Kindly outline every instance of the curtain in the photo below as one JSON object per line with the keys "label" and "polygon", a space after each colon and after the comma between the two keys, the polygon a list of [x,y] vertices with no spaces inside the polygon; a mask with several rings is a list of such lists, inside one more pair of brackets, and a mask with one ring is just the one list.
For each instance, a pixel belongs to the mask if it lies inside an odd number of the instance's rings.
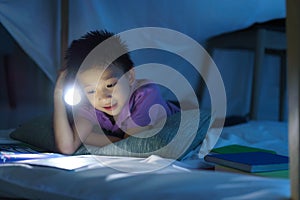
{"label": "curtain", "polygon": [[[190,0],[186,1],[176,0],[164,0],[160,1],[154,0],[115,0],[111,1],[103,0],[69,0],[69,45],[73,39],[78,38],[89,31],[99,29],[105,29],[117,33],[135,28],[148,27],[161,27],[170,29],[184,34],[193,39],[205,47],[205,40],[213,36],[227,32],[245,28],[256,22],[263,22],[272,19],[285,17],[285,0],[249,0],[245,1],[229,0]],[[37,64],[52,82],[55,81],[57,69],[60,68],[60,0],[28,0],[24,1],[16,0],[0,0],[0,19],[1,23],[13,37],[22,48]],[[216,61],[222,76],[225,77],[225,82],[227,97],[231,100],[228,112],[233,113],[237,112],[242,113],[247,112],[247,105],[249,105],[249,92],[241,97],[245,90],[249,91],[249,83],[243,83],[238,89],[232,82],[232,77],[248,77],[251,61],[247,62],[243,67],[248,70],[236,70],[239,66],[240,62],[231,63],[224,55]],[[186,73],[185,76],[190,78],[191,84],[195,89],[199,83],[197,77],[193,77],[193,71],[187,72],[189,67],[186,61],[158,52],[147,51],[139,53],[131,52],[136,65],[140,65],[149,62],[156,62],[176,68],[181,73]],[[172,52],[191,51],[187,48],[183,49],[177,49],[171,46]],[[162,42],[155,44],[157,48],[164,47],[166,44]],[[243,59],[250,60],[252,56],[240,57]],[[169,80],[176,83],[176,78]],[[209,100],[203,100],[209,105]],[[207,95],[203,98],[210,99]],[[184,94],[188,98],[190,94]],[[270,80],[269,84],[274,84]]]}

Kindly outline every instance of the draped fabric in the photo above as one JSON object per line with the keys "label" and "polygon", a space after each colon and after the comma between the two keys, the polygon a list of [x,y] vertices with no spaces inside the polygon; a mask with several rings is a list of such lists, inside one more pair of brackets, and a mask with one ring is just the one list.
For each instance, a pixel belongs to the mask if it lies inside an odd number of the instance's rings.
{"label": "draped fabric", "polygon": [[[99,29],[105,29],[117,33],[135,28],[148,27],[162,27],[177,31],[186,35],[203,45],[208,38],[222,33],[246,28],[256,22],[263,22],[272,19],[285,17],[285,0],[250,0],[245,1],[229,0],[190,0],[186,1],[176,0],[164,0],[160,1],[148,0],[115,0],[111,1],[103,0],[69,0],[69,44],[74,39],[78,38],[89,31]],[[0,0],[0,19],[1,23],[21,47],[37,64],[53,83],[55,80],[57,71],[60,67],[60,0],[28,0],[24,1],[16,0]],[[239,70],[241,67],[226,60],[224,55],[214,62],[216,62],[224,78],[227,95],[232,102],[228,106],[229,110],[229,114],[237,111],[244,114],[248,108],[245,105],[249,104],[249,82],[246,81],[240,84],[238,89],[232,82],[233,77],[243,77],[248,80],[252,57],[247,54],[243,62],[245,70]],[[165,55],[160,55],[156,52],[150,52],[154,59],[149,59],[149,53],[135,54],[133,51],[133,57],[137,65],[147,62],[160,62],[169,66],[174,66],[180,70],[185,71],[186,67],[186,63],[177,59],[166,59]],[[197,86],[198,82],[197,78],[191,78],[192,84]],[[174,49],[174,52],[183,51],[189,51],[188,47],[187,49]],[[167,45],[163,43],[156,43],[158,48]],[[245,93],[244,98],[235,98],[239,95]],[[185,72],[187,77],[194,72]]]}
{"label": "draped fabric", "polygon": [[13,37],[22,48],[38,65],[49,78],[50,80],[54,81],[59,64],[60,58],[60,12],[59,5],[57,0],[50,0],[45,1],[33,0],[22,1],[14,0],[10,1],[2,0],[0,2],[0,21],[1,23]]}
{"label": "draped fabric", "polygon": [[[127,1],[119,0],[108,1],[104,0],[70,0],[70,17],[69,19],[70,27],[69,42],[90,30],[100,29],[104,28],[117,33],[123,31],[134,28],[149,26],[170,28],[186,34],[201,43],[209,37],[226,32],[244,28],[256,22],[262,22],[271,19],[285,17],[285,2],[282,0],[249,0],[245,1],[227,0],[200,0],[179,1],[167,0],[159,1],[137,0],[131,0]],[[41,69],[53,80],[59,65],[60,29],[60,1],[56,0],[28,0],[24,1],[12,0],[0,0],[0,21],[15,39],[22,47],[38,64]]]}

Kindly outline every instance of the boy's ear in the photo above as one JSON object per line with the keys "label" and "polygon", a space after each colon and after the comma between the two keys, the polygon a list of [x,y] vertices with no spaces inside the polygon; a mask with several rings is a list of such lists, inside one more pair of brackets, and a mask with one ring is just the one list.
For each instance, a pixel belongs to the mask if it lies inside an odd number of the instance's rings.
{"label": "boy's ear", "polygon": [[132,85],[135,81],[135,70],[132,68],[129,72],[128,70],[129,79],[129,83]]}

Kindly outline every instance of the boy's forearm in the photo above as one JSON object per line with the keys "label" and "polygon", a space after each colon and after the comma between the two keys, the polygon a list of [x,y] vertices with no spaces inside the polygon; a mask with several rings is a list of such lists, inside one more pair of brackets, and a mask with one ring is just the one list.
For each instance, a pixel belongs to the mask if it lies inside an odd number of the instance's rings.
{"label": "boy's forearm", "polygon": [[62,153],[68,154],[72,154],[76,149],[76,141],[74,133],[72,128],[68,120],[66,108],[62,97],[62,92],[58,91],[55,91],[54,98],[54,111],[53,122],[55,139],[57,150]]}

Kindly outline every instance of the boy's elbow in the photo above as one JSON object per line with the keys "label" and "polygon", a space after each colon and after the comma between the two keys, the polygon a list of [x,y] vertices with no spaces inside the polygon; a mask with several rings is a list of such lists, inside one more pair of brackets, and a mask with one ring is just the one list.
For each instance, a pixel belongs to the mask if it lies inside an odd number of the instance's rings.
{"label": "boy's elbow", "polygon": [[59,153],[67,155],[71,155],[75,153],[76,149],[75,150],[74,146],[70,145],[57,144],[56,146],[57,146],[56,148]]}

